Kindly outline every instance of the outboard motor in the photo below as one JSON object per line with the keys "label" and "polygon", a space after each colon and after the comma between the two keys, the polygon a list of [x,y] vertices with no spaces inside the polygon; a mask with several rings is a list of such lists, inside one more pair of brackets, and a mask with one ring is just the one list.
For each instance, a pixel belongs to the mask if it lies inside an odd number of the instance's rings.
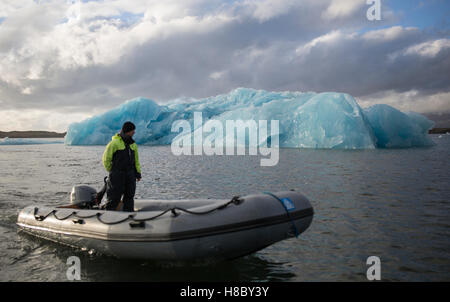
{"label": "outboard motor", "polygon": [[72,188],[72,190],[70,194],[70,202],[71,204],[80,208],[91,208],[96,199],[97,195],[97,191],[93,188],[89,186],[85,185],[77,185]]}

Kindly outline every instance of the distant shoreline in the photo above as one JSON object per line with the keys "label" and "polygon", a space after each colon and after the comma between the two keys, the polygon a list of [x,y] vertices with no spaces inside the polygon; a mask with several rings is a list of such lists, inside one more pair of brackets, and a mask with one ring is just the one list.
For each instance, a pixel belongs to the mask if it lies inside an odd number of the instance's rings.
{"label": "distant shoreline", "polygon": [[[0,131],[0,138],[6,138],[4,137],[13,138],[63,138],[66,134],[66,132],[60,133],[56,132],[44,131],[10,131],[8,132]],[[434,128],[430,130],[429,129],[429,134],[444,134],[449,132],[450,134],[450,128]]]}
{"label": "distant shoreline", "polygon": [[13,138],[63,138],[66,134],[66,132],[62,133],[46,131],[10,131],[8,132],[0,131],[0,138],[6,138],[4,137]]}
{"label": "distant shoreline", "polygon": [[430,130],[429,129],[429,134],[443,134],[450,133],[450,128],[434,128]]}

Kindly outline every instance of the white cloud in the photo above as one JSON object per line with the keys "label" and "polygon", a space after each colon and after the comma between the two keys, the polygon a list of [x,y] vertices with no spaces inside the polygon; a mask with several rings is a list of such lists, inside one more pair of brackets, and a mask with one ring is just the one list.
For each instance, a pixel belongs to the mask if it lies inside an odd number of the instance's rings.
{"label": "white cloud", "polygon": [[216,71],[218,72],[214,72],[209,75],[209,77],[215,80],[217,80],[221,78],[225,75],[226,71]]}
{"label": "white cloud", "polygon": [[264,22],[284,14],[288,13],[293,8],[302,4],[301,1],[293,0],[275,0],[277,1],[269,0],[246,0],[241,3],[236,3],[236,7],[241,7],[246,11],[254,18],[260,21],[260,22]]}
{"label": "white cloud", "polygon": [[0,18],[7,18],[12,13],[18,10],[33,4],[33,2],[28,0],[2,0],[0,3]]}
{"label": "white cloud", "polygon": [[[126,26],[125,22],[119,18],[96,19],[95,17],[115,16],[130,6],[126,1],[115,1],[108,7],[106,2],[95,2],[79,3],[81,15],[80,20],[69,20],[61,22],[67,15],[67,11],[74,8],[74,5],[49,3],[45,5],[31,5],[25,9],[13,11],[12,16],[5,21],[0,28],[0,39],[13,42],[0,59],[0,80],[15,86],[21,91],[30,91],[30,84],[26,80],[44,79],[53,73],[63,70],[74,70],[99,65],[112,65],[116,63],[127,53],[131,52],[135,48],[153,39],[166,39],[174,34],[205,32],[213,31],[225,24],[232,21],[232,17],[222,14],[200,16],[194,15],[184,15],[192,3],[197,4],[203,1],[141,1],[146,4],[134,9],[134,13],[143,13],[144,17],[132,26]],[[42,23],[43,19],[46,26],[35,26]],[[26,22],[29,18],[33,22]],[[36,15],[40,17],[30,17]]]}
{"label": "white cloud", "polygon": [[21,131],[33,130],[54,131],[62,132],[66,131],[68,124],[73,122],[77,122],[91,116],[89,114],[71,113],[50,112],[46,110],[40,110],[33,109],[29,110],[0,110],[0,129],[3,131],[12,131],[16,130]]}
{"label": "white cloud", "polygon": [[336,30],[334,30],[326,34],[313,39],[313,40],[301,46],[297,47],[295,51],[298,56],[303,56],[309,54],[314,47],[320,44],[330,44],[334,42],[342,42],[342,39],[347,39],[352,37],[355,35],[346,35],[341,32],[342,31]]}
{"label": "white cloud", "polygon": [[361,0],[362,1],[348,0],[331,0],[329,5],[322,15],[322,19],[331,20],[338,18],[348,17],[359,9],[365,6],[365,1]]}
{"label": "white cloud", "polygon": [[370,31],[364,34],[363,34],[362,38],[369,41],[381,42],[382,41],[391,41],[399,38],[409,33],[417,32],[418,30],[417,28],[411,27],[407,27],[405,28],[401,26],[394,26],[385,29],[375,30]]}
{"label": "white cloud", "polygon": [[450,113],[450,92],[441,92],[428,95],[421,94],[418,90],[413,90],[402,92],[398,92],[391,90],[389,90],[358,98],[359,104],[363,107],[368,107],[378,103],[387,104],[403,111],[410,111],[423,113],[442,112]]}
{"label": "white cloud", "polygon": [[415,56],[422,57],[428,59],[432,59],[439,55],[440,52],[450,49],[450,39],[445,38],[443,39],[439,39],[431,40],[409,46],[403,49],[397,50],[387,55],[390,62],[394,62],[398,59],[407,56]]}
{"label": "white cloud", "polygon": [[450,48],[450,39],[437,39],[439,40],[435,40],[429,41],[408,47],[403,53],[405,55],[420,55],[420,56],[432,58],[439,54],[440,51],[446,49]]}

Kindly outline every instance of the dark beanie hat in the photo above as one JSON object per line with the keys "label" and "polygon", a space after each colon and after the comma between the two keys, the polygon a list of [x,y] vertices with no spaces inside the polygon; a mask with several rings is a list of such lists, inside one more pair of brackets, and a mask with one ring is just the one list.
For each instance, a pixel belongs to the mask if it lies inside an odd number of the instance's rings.
{"label": "dark beanie hat", "polygon": [[122,127],[122,131],[123,133],[127,133],[131,131],[136,129],[135,125],[132,122],[128,121],[124,123]]}

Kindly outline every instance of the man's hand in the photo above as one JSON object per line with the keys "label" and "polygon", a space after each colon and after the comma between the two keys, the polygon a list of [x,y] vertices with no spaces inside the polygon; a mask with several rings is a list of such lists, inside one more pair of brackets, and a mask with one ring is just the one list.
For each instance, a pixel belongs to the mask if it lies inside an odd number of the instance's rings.
{"label": "man's hand", "polygon": [[138,183],[141,179],[142,178],[137,178]]}

